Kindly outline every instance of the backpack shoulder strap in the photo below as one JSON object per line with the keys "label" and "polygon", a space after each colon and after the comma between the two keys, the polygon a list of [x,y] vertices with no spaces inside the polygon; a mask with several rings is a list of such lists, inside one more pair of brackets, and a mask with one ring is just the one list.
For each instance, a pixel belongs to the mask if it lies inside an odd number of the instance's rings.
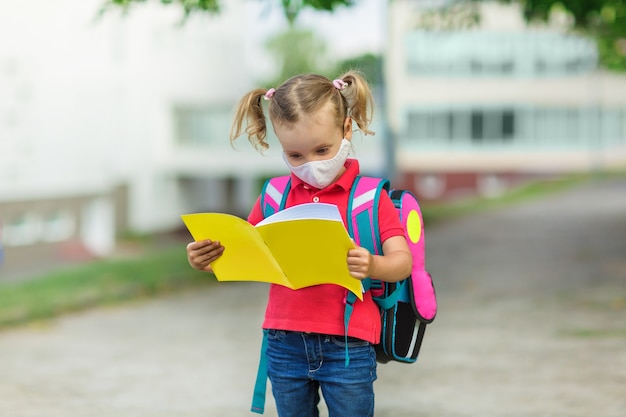
{"label": "backpack shoulder strap", "polygon": [[265,218],[267,217],[283,209],[284,209],[291,184],[291,176],[281,176],[268,179],[264,184],[261,192],[260,199],[261,208]]}
{"label": "backpack shoulder strap", "polygon": [[[285,208],[287,198],[290,188],[291,176],[281,176],[268,179],[264,184],[260,196],[260,203],[263,215],[267,217]],[[263,333],[259,364],[253,393],[253,397],[251,407],[251,412],[262,414],[264,413],[267,384],[267,364],[266,360],[267,338],[267,329]]]}
{"label": "backpack shoulder strap", "polygon": [[[380,241],[378,226],[378,204],[381,191],[389,189],[389,181],[380,178],[357,176],[353,184],[348,201],[348,211],[347,215],[348,231],[357,244],[368,249],[371,253],[378,254],[382,254],[382,245]],[[348,345],[347,340],[349,322],[357,299],[356,295],[349,291],[346,296],[346,304],[344,312],[344,336],[346,344],[345,366],[349,365]],[[368,278],[362,280],[363,290],[366,291],[372,288],[372,280]]]}
{"label": "backpack shoulder strap", "polygon": [[358,176],[354,182],[348,202],[348,232],[354,239],[357,244],[368,249],[375,254],[382,254],[382,245],[380,241],[378,230],[378,206],[381,192],[389,190],[389,181],[379,178],[372,177]]}
{"label": "backpack shoulder strap", "polygon": [[259,364],[257,371],[257,375],[253,392],[253,396],[250,411],[254,413],[260,414],[264,413],[266,395],[267,385],[267,363],[266,356],[268,336],[268,331],[264,329],[263,333]]}

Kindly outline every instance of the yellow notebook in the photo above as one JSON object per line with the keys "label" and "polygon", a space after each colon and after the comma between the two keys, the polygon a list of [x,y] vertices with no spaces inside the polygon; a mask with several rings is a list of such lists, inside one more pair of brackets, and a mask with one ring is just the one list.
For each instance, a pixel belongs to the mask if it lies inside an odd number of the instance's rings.
{"label": "yellow notebook", "polygon": [[186,214],[181,217],[195,241],[209,239],[220,242],[225,248],[223,255],[211,265],[218,281],[255,281],[279,284],[292,289],[297,289],[320,284],[334,284],[339,285],[351,291],[361,300],[363,291],[361,281],[350,276],[347,265],[347,254],[350,249],[355,247],[344,226],[338,209],[334,205],[322,203],[309,203],[288,208],[266,218],[255,226],[236,216],[222,213],[204,213]]}

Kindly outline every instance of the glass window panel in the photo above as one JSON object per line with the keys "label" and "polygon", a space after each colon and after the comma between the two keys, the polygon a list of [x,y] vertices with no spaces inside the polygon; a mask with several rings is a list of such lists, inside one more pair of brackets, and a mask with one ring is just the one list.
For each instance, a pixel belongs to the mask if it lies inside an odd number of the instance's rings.
{"label": "glass window panel", "polygon": [[42,229],[42,240],[49,242],[58,242],[67,240],[72,236],[75,230],[75,223],[70,213],[58,211],[53,211],[43,218]]}
{"label": "glass window panel", "polygon": [[176,120],[175,125],[177,129],[176,135],[178,143],[185,145],[222,145],[228,142],[232,117],[230,110],[218,107],[181,107],[174,110],[174,115]]}
{"label": "glass window panel", "polygon": [[449,131],[449,127],[447,114],[440,112],[434,112],[429,115],[429,138],[439,141],[444,140],[448,140],[450,136]]}
{"label": "glass window panel", "polygon": [[4,224],[3,239],[7,246],[22,246],[34,244],[39,240],[41,228],[41,224],[38,217],[32,214],[21,214],[6,220],[8,221]]}
{"label": "glass window panel", "polygon": [[581,138],[581,132],[580,115],[578,110],[570,108],[565,110],[565,135],[568,141],[573,142],[579,142]]}
{"label": "glass window panel", "polygon": [[493,142],[499,140],[503,137],[502,130],[502,112],[498,110],[488,110],[483,112],[483,137],[485,140]]}
{"label": "glass window panel", "polygon": [[487,75],[496,76],[519,74],[529,76],[546,76],[562,74],[576,74],[594,69],[597,62],[597,47],[588,39],[572,35],[543,33],[484,33],[467,31],[439,32],[427,32],[417,30],[406,36],[405,45],[407,56],[407,66],[410,73],[447,76],[454,75],[464,76],[471,75],[478,77]]}
{"label": "glass window panel", "polygon": [[602,138],[606,139],[610,142],[619,142],[619,139],[622,138],[623,133],[621,109],[604,109],[602,117]]}
{"label": "glass window panel", "polygon": [[472,141],[477,142],[482,142],[484,137],[483,128],[483,116],[482,112],[478,111],[471,111],[471,135]]}
{"label": "glass window panel", "polygon": [[458,110],[452,113],[453,122],[452,127],[452,132],[451,136],[453,141],[465,141],[472,136],[472,117],[470,111]]}
{"label": "glass window panel", "polygon": [[502,139],[505,141],[511,141],[516,138],[515,125],[515,113],[513,109],[505,109],[502,114]]}

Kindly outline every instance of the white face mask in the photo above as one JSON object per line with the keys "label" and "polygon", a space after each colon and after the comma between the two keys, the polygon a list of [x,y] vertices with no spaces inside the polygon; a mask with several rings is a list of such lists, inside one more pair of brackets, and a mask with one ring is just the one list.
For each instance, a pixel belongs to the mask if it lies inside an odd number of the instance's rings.
{"label": "white face mask", "polygon": [[283,152],[282,156],[286,164],[293,173],[304,182],[318,189],[322,189],[329,185],[338,175],[346,161],[351,149],[351,143],[348,139],[343,139],[339,150],[333,158],[324,160],[315,161],[311,161],[299,166],[292,166]]}

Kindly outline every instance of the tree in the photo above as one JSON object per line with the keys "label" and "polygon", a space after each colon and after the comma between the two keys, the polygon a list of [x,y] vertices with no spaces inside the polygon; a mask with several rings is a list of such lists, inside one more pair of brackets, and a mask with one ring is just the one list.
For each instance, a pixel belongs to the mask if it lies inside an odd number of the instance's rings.
{"label": "tree", "polygon": [[[353,5],[353,0],[279,0],[287,21],[292,26],[300,12],[306,8],[332,12],[339,6],[349,6]],[[228,0],[154,0],[159,2],[164,5],[172,5],[182,8],[185,18],[195,13],[202,13],[219,14],[221,5]],[[105,0],[103,7],[103,11],[114,8],[121,8],[127,12],[131,6],[148,2],[148,0]],[[275,0],[261,0],[272,4]]]}
{"label": "tree", "polygon": [[371,53],[367,53],[361,55],[344,59],[336,67],[336,68],[330,76],[339,76],[348,70],[353,69],[360,71],[366,78],[371,85],[380,85],[382,81],[383,64],[381,55],[375,55]]}
{"label": "tree", "polygon": [[[556,14],[566,14],[571,22],[571,31],[594,38],[598,48],[600,64],[609,70],[626,71],[626,3],[622,0],[498,0],[504,3],[518,2],[522,5],[524,16],[528,22],[547,22]],[[455,29],[475,25],[480,19],[477,3],[487,0],[441,0],[442,7],[434,11],[426,12],[421,20],[426,28],[436,26],[440,28]],[[293,27],[299,13],[306,8],[331,12],[342,5],[348,7],[355,4],[357,0],[258,0],[270,4],[279,2],[290,27]],[[227,0],[154,0],[166,5],[174,5],[182,8],[186,18],[193,13],[203,12],[217,14],[220,10],[220,5]],[[133,5],[147,2],[149,0],[106,0],[102,10],[118,7],[126,11]]]}
{"label": "tree", "polygon": [[278,34],[268,40],[265,45],[267,50],[279,67],[279,71],[273,79],[263,82],[266,87],[275,87],[294,75],[310,72],[326,75],[330,79],[339,76],[349,70],[357,70],[361,72],[372,86],[380,86],[383,81],[383,65],[382,56],[368,53],[343,59],[337,62],[328,59],[326,54],[327,46],[324,40],[318,36],[313,31],[290,28],[286,31]]}
{"label": "tree", "polygon": [[325,61],[326,53],[326,43],[312,31],[308,30],[299,29],[290,26],[287,30],[272,37],[265,44],[267,50],[279,68],[278,72],[273,80],[268,80],[265,84],[269,87],[275,87],[294,75],[311,72],[321,73],[325,73],[328,66]]}

